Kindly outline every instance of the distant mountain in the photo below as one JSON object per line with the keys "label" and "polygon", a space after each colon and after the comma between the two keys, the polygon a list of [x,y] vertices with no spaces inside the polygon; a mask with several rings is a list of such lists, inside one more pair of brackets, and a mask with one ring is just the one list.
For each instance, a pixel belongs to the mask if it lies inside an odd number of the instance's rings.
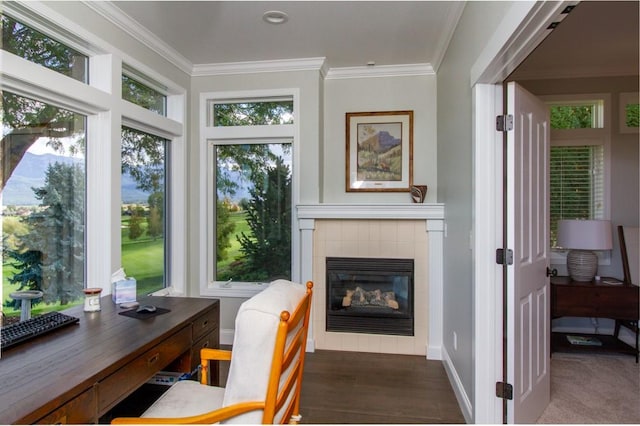
{"label": "distant mountain", "polygon": [[360,144],[360,148],[362,148],[379,153],[385,152],[401,144],[401,140],[394,137],[386,131],[381,131],[367,139]]}
{"label": "distant mountain", "polygon": [[[43,187],[44,183],[44,171],[49,165],[57,162],[65,164],[82,163],[82,159],[74,158],[63,156],[58,156],[51,154],[36,155],[27,152],[23,157],[8,181],[2,193],[3,205],[38,205],[39,201],[35,198],[33,188]],[[124,203],[146,203],[150,193],[138,189],[136,183],[129,174],[125,174],[122,178],[122,198]]]}

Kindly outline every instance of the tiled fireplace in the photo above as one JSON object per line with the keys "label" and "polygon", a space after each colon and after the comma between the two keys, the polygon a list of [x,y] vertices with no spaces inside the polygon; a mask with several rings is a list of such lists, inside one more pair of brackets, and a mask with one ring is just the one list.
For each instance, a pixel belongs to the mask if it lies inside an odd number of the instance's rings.
{"label": "tiled fireplace", "polygon": [[[298,205],[298,214],[301,237],[301,274],[304,279],[311,279],[315,283],[309,346],[311,350],[318,349],[423,355],[430,359],[441,359],[442,331],[442,256],[444,207],[438,204],[374,205]],[[335,331],[335,327],[327,326],[327,260],[336,258],[379,259],[411,260],[413,265],[412,302],[412,331],[408,333],[378,331],[371,333],[360,331]],[[380,289],[381,293],[391,290],[386,287]],[[376,291],[372,288],[366,291]]]}

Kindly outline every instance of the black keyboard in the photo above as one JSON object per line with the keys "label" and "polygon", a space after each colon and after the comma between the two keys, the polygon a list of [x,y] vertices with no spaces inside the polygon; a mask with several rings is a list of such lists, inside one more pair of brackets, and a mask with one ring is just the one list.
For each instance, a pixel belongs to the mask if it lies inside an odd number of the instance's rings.
{"label": "black keyboard", "polygon": [[26,341],[65,326],[77,323],[79,318],[71,316],[58,312],[50,312],[31,318],[27,320],[1,327],[0,332],[0,338],[1,342],[0,347],[4,350],[15,345]]}

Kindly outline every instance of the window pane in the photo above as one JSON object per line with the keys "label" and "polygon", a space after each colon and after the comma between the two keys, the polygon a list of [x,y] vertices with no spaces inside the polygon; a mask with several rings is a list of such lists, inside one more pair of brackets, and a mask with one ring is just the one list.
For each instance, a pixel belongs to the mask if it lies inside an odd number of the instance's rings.
{"label": "window pane", "polygon": [[551,148],[550,186],[551,246],[556,248],[557,236],[557,221],[564,219],[602,219],[604,214],[603,182],[604,170],[604,151],[602,146],[557,146]]}
{"label": "window pane", "polygon": [[217,240],[216,261],[216,280],[221,281],[229,280],[255,282],[270,281],[277,278],[291,279],[291,143],[282,144],[222,145],[216,146],[216,235]]}
{"label": "window pane", "polygon": [[2,143],[0,154],[2,169],[1,191],[2,207],[2,279],[3,311],[8,316],[19,316],[20,306],[10,296],[12,292],[23,290],[38,290],[43,292],[43,299],[35,299],[32,304],[32,315],[48,311],[65,309],[83,301],[85,251],[85,154],[86,120],[84,116],[34,100],[2,92]]}
{"label": "window pane", "polygon": [[640,127],[640,104],[637,103],[633,104],[625,104],[625,124],[627,127],[634,128]]}
{"label": "window pane", "polygon": [[2,49],[35,63],[36,63],[79,81],[88,83],[88,57],[11,18],[3,14],[1,18],[2,26]]}
{"label": "window pane", "polygon": [[213,123],[214,127],[231,126],[272,125],[289,124],[293,124],[293,101],[287,101],[258,102],[236,103],[213,103]]}
{"label": "window pane", "polygon": [[556,105],[550,107],[551,115],[551,129],[569,129],[594,128],[594,105]]}
{"label": "window pane", "polygon": [[166,96],[163,94],[141,83],[132,78],[122,74],[122,98],[137,105],[154,112],[158,113],[159,115],[166,116]]}
{"label": "window pane", "polygon": [[137,295],[145,295],[161,289],[166,285],[167,267],[166,257],[167,249],[166,200],[168,196],[166,188],[166,172],[168,140],[123,126],[121,135],[122,151],[122,209],[121,224],[122,236],[122,265],[127,276],[135,278],[137,282]]}

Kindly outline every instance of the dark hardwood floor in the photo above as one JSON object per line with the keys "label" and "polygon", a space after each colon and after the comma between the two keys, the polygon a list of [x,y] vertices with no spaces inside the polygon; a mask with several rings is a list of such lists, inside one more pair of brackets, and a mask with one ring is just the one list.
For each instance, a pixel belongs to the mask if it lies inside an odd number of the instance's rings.
{"label": "dark hardwood floor", "polygon": [[302,424],[408,424],[465,423],[464,419],[447,376],[442,362],[428,360],[423,356],[399,355],[317,350],[313,353],[307,353],[306,357],[301,399]]}
{"label": "dark hardwood floor", "polygon": [[[423,356],[398,355],[318,350],[306,355],[300,409],[302,417],[301,424],[422,424],[465,423],[464,419],[441,361],[428,360]],[[116,416],[139,416],[168,388],[163,386],[146,385],[116,407],[107,415],[100,419],[100,423],[108,423]],[[229,363],[224,361],[220,365],[220,386],[225,386]],[[221,349],[232,349],[224,344]]]}

